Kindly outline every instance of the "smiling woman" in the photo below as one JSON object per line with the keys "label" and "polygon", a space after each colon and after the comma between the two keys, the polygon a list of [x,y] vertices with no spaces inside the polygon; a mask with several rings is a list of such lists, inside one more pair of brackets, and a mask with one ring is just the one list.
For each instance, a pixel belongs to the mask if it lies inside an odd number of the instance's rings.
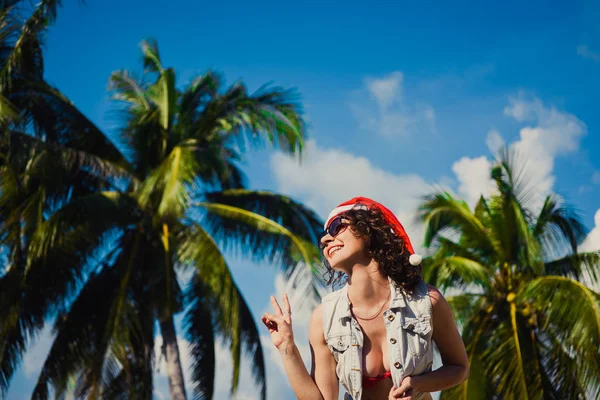
{"label": "smiling woman", "polygon": [[[368,198],[358,197],[341,204],[329,214],[320,243],[325,263],[329,272],[329,284],[340,283],[343,277],[348,277],[342,288],[324,297],[321,305],[314,310],[309,329],[312,360],[311,373],[306,369],[294,341],[291,306],[288,297],[283,295],[283,311],[274,297],[270,298],[276,314],[265,313],[261,320],[269,330],[273,343],[280,352],[287,376],[298,399],[316,399],[333,400],[338,398],[339,382],[346,390],[346,399],[363,400],[400,399],[426,400],[431,398],[430,393],[455,386],[468,377],[468,361],[464,346],[454,321],[449,305],[437,289],[426,284],[420,276],[421,256],[415,253],[404,229],[392,212],[382,205]],[[444,365],[433,372],[433,341],[437,345]]]}

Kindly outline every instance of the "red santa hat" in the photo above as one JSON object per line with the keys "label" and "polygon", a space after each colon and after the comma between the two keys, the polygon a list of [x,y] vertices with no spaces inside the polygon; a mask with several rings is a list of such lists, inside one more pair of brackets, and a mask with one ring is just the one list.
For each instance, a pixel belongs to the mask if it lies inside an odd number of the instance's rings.
{"label": "red santa hat", "polygon": [[411,265],[419,265],[422,261],[422,256],[415,253],[410,240],[402,225],[394,214],[387,208],[381,204],[371,199],[364,197],[355,197],[337,206],[329,215],[325,223],[325,230],[332,220],[337,216],[350,210],[365,209],[363,210],[375,209],[381,212],[386,222],[391,226],[394,233],[401,238],[406,248],[410,254],[409,261]]}

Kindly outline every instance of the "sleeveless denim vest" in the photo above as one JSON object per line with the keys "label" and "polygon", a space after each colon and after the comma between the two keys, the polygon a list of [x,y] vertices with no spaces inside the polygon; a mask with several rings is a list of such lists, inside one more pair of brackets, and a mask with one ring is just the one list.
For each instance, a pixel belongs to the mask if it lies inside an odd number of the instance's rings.
{"label": "sleeveless denim vest", "polygon": [[[399,386],[404,377],[418,375],[431,371],[433,359],[431,304],[426,283],[421,281],[411,296],[405,293],[390,279],[391,298],[390,306],[383,314],[388,344],[388,352],[392,380],[395,386]],[[345,399],[361,400],[363,373],[362,356],[364,336],[360,326],[351,313],[351,308],[347,293],[347,285],[343,288],[327,295],[322,300],[323,325],[325,340],[337,363],[336,372],[339,380],[347,392]],[[432,398],[427,392],[412,398],[419,400]]]}

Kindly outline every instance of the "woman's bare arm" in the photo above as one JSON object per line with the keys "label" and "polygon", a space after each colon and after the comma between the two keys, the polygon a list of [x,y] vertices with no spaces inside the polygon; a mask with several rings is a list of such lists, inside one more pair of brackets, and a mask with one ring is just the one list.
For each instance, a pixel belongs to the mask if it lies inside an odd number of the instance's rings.
{"label": "woman's bare arm", "polygon": [[[263,322],[268,328],[274,343],[281,355],[285,371],[294,392],[299,400],[336,400],[338,395],[338,383],[335,370],[335,361],[326,345],[323,335],[321,306],[317,307],[311,317],[309,329],[309,339],[312,357],[312,373],[308,373],[299,351],[293,339],[293,333],[291,325],[291,314],[283,314],[276,300],[271,298],[276,315],[266,313],[262,318]],[[284,305],[286,312],[290,310],[289,302],[286,295],[284,295]]]}
{"label": "woman's bare arm", "polygon": [[322,308],[320,304],[312,313],[309,329],[309,339],[312,357],[312,362],[311,375],[319,388],[325,400],[333,400],[338,398],[339,384],[336,372],[336,363],[334,358],[325,341],[323,331]]}

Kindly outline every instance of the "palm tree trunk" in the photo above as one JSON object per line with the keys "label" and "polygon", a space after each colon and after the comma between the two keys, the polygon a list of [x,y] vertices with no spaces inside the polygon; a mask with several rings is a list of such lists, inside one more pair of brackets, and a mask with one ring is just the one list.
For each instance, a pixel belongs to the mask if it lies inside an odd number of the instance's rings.
{"label": "palm tree trunk", "polygon": [[164,320],[160,321],[160,325],[163,341],[162,352],[166,359],[167,367],[167,373],[169,382],[170,400],[186,400],[186,394],[183,374],[175,329],[172,316],[168,316]]}

